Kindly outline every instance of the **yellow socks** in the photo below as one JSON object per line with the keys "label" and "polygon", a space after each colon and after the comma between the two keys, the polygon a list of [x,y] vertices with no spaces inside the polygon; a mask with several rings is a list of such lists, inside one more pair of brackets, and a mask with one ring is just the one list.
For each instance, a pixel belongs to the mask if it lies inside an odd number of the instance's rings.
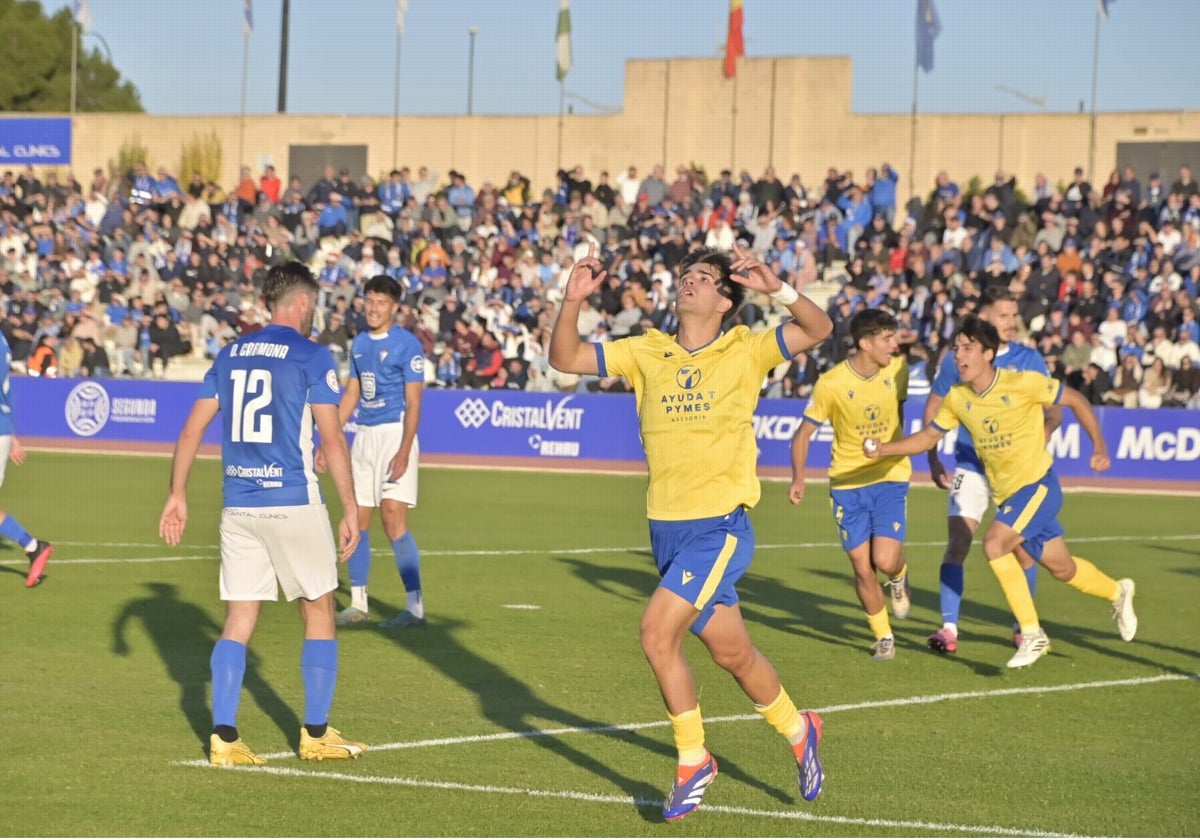
{"label": "yellow socks", "polygon": [[765,720],[794,745],[803,739],[805,724],[792,700],[785,690],[781,686],[779,696],[770,704],[766,706],[755,705],[755,709],[763,716]]}
{"label": "yellow socks", "polygon": [[893,581],[897,581],[901,580],[906,576],[907,572],[907,564],[905,563],[900,570],[896,574],[889,577],[889,580]]}
{"label": "yellow socks", "polygon": [[1076,567],[1075,575],[1067,583],[1074,588],[1086,594],[1102,598],[1110,602],[1116,600],[1119,594],[1119,587],[1118,582],[1102,572],[1089,561],[1078,557],[1073,557]]}
{"label": "yellow socks", "polygon": [[867,615],[867,620],[876,640],[882,639],[893,635],[890,625],[886,606],[874,615]]}
{"label": "yellow socks", "polygon": [[1009,606],[1024,634],[1039,629],[1040,625],[1025,573],[1014,554],[1010,553],[999,558],[989,561],[989,565],[999,581]]}
{"label": "yellow socks", "polygon": [[704,728],[700,708],[698,707],[677,715],[671,715],[668,711],[668,717],[672,725],[680,765],[690,767],[702,763],[706,757]]}

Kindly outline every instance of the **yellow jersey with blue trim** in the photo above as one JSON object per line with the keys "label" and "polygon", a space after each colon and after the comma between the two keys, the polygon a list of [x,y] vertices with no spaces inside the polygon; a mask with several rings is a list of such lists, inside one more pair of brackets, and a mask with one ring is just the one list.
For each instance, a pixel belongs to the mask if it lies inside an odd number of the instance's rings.
{"label": "yellow jersey with blue trim", "polygon": [[832,425],[834,436],[829,480],[832,489],[853,489],[883,482],[909,482],[912,474],[911,460],[905,456],[870,459],[863,454],[863,441],[869,437],[889,442],[903,437],[901,405],[907,398],[907,364],[903,357],[896,357],[870,377],[860,375],[847,360],[836,365],[820,377],[804,413],[804,419],[819,426],[828,421]]}
{"label": "yellow jersey with blue trim", "polygon": [[634,388],[641,436],[648,468],[647,514],[650,519],[676,521],[726,515],[740,506],[751,507],[759,501],[761,490],[756,471],[757,447],[752,420],[766,372],[791,357],[784,342],[781,326],[773,330],[755,333],[744,326],[734,327],[704,347],[689,352],[672,337],[654,329],[637,336],[595,345],[600,376],[624,376]]}
{"label": "yellow jersey with blue trim", "polygon": [[991,487],[994,500],[998,505],[1022,488],[1040,480],[1053,467],[1053,458],[1046,448],[1043,406],[1060,402],[1064,385],[1056,379],[1035,372],[998,369],[991,385],[979,395],[965,382],[952,386],[931,425],[943,433],[961,424],[969,431]]}

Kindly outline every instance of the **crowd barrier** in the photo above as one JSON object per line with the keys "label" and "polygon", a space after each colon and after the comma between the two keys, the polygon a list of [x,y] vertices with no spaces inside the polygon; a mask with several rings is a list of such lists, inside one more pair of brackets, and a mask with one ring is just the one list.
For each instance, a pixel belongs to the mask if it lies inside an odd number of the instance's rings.
{"label": "crowd barrier", "polygon": [[[580,460],[638,461],[643,459],[632,395],[540,393],[427,389],[423,401],[420,438],[422,452],[432,454],[522,457],[560,461]],[[46,379],[14,377],[11,386],[18,436],[120,442],[170,443],[176,440],[196,395],[199,384],[117,379]],[[1097,411],[1113,465],[1106,475],[1115,479],[1200,481],[1200,412],[1177,409],[1102,408]],[[761,400],[753,421],[763,466],[790,465],[790,439],[801,422],[804,400]],[[1090,442],[1069,410],[1050,444],[1060,476],[1090,476]],[[817,469],[829,466],[832,432],[828,425],[819,431],[810,450],[809,465]],[[906,404],[907,428],[919,429],[924,400],[915,399]],[[205,442],[219,443],[219,418],[207,431]],[[953,449],[953,432],[942,441],[941,448],[949,462]]]}

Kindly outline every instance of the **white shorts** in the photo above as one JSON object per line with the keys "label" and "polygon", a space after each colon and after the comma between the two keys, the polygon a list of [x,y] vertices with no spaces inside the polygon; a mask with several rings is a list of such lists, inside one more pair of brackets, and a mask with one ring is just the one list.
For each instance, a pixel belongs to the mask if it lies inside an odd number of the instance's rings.
{"label": "white shorts", "polygon": [[990,489],[985,476],[978,472],[957,468],[954,473],[948,501],[948,517],[960,517],[981,522],[990,504]]}
{"label": "white shorts", "polygon": [[403,439],[403,422],[358,427],[351,451],[352,470],[357,504],[362,507],[377,508],[383,499],[395,500],[411,507],[416,507],[418,495],[418,476],[419,442],[414,439],[405,473],[395,482],[388,481],[389,463],[399,449]]}
{"label": "white shorts", "polygon": [[13,439],[11,435],[0,436],[0,486],[2,486],[4,481]]}
{"label": "white shorts", "polygon": [[227,601],[277,601],[280,586],[288,602],[301,597],[312,601],[337,588],[337,551],[327,510],[323,504],[279,507],[227,507],[223,509],[219,531],[221,553],[220,598]]}

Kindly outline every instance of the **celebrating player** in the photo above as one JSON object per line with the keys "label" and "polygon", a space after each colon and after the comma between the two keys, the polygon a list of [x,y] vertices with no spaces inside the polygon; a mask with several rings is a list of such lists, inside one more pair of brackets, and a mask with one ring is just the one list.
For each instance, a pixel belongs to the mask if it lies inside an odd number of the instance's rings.
{"label": "celebrating player", "polygon": [[271,268],[264,282],[262,295],[273,318],[269,326],[224,347],[210,368],[176,446],[169,494],[160,519],[159,534],[171,545],[179,544],[187,521],[187,479],[208,423],[221,410],[224,506],[220,526],[221,561],[220,592],[227,605],[227,622],[211,656],[214,729],[210,739],[210,762],[215,765],[258,765],[267,763],[240,740],[235,720],[246,664],[246,652],[264,600],[276,600],[281,585],[288,600],[299,599],[305,632],[300,665],[306,693],[305,723],[300,734],[300,758],[313,760],[354,758],[366,751],[363,744],[346,740],[327,723],[339,664],[334,618],[338,552],[313,465],[312,438],[314,419],[344,512],[339,528],[341,561],[347,560],[359,541],[356,506],[348,452],[336,411],[339,395],[336,369],[329,349],[309,340],[319,288],[310,271],[298,261]]}
{"label": "celebrating player", "polygon": [[339,419],[344,426],[359,405],[358,427],[351,453],[355,488],[359,510],[360,543],[348,563],[351,582],[351,605],[337,615],[338,625],[354,625],[370,620],[367,587],[371,559],[368,531],[374,508],[380,509],[385,532],[392,545],[396,564],[406,590],[407,608],[379,626],[389,629],[425,625],[418,547],[408,527],[408,509],[417,505],[419,448],[417,436],[423,390],[425,360],[422,346],[412,334],[394,323],[403,291],[399,283],[385,274],[371,278],[364,286],[364,309],[368,330],[355,335],[351,349],[351,373],[339,406]]}
{"label": "celebrating player", "polygon": [[[25,462],[25,449],[15,435],[12,410],[9,393],[10,389],[9,376],[11,357],[11,349],[4,335],[0,332],[0,486],[3,486],[8,460],[19,466]],[[53,551],[53,547],[50,543],[32,537],[16,519],[0,509],[0,535],[20,545],[28,557],[30,564],[26,579],[26,587],[34,587],[43,580],[46,565]]]}
{"label": "celebrating player", "polygon": [[[935,652],[952,655],[958,647],[958,622],[965,581],[964,563],[979,525],[989,505],[989,486],[970,434],[960,427],[955,444],[955,472],[949,480],[935,448],[930,449],[928,455],[931,476],[937,485],[949,491],[947,522],[948,540],[939,572],[941,610],[944,625],[927,639],[927,644]],[[1014,341],[1019,315],[1015,298],[1006,288],[988,289],[979,301],[979,316],[997,329],[1002,341],[994,362],[995,367],[1010,370],[1028,370],[1049,376],[1043,356],[1037,350]],[[927,426],[936,415],[950,388],[961,381],[953,352],[947,352],[935,378],[924,412],[924,422]],[[1044,436],[1047,440],[1061,422],[1061,408],[1051,405],[1044,408]],[[1024,568],[1031,596],[1036,592],[1037,564],[1027,558]],[[1014,646],[1020,646],[1020,633],[1018,629],[1014,634]]]}
{"label": "celebrating player", "polygon": [[829,481],[834,516],[842,542],[854,569],[856,590],[875,638],[874,660],[894,659],[895,644],[877,571],[888,576],[893,612],[898,621],[907,618],[911,607],[906,565],[902,552],[906,529],[906,499],[912,470],[909,458],[866,459],[862,452],[862,442],[870,436],[890,440],[903,436],[902,408],[907,396],[907,364],[897,353],[896,319],[885,310],[867,309],[853,316],[849,328],[856,353],[821,376],[804,413],[804,421],[792,439],[793,481],[789,491],[790,502],[800,505],[805,493],[805,469],[811,437],[825,421],[831,422],[834,433]]}
{"label": "celebrating player", "polygon": [[[755,471],[757,452],[751,420],[765,373],[825,338],[833,327],[827,315],[759,262],[736,248],[735,259],[711,249],[695,249],[681,261],[677,296],[678,335],[655,331],[609,343],[585,344],[579,338],[577,323],[582,301],[595,292],[607,275],[590,246],[588,255],[573,267],[551,341],[550,362],[558,371],[627,378],[634,387],[649,476],[647,503],[652,548],[661,580],[642,615],[641,643],[665,701],[679,756],[674,785],[662,812],[668,821],[694,811],[717,773],[717,763],[707,749],[695,684],[681,648],[688,628],[706,645],[716,663],[731,673],[765,719],[789,740],[797,763],[801,796],[810,801],[820,794],[823,776],[817,751],[822,721],[814,712],[798,712],[769,661],[752,645],[740,612],[735,584],[749,568],[755,537],[746,509],[757,503],[761,490]],[[795,318],[772,331],[755,334],[742,325],[722,333],[722,324],[736,313],[748,289],[769,294]]]}
{"label": "celebrating player", "polygon": [[1056,578],[1083,592],[1110,601],[1121,638],[1129,642],[1136,635],[1137,619],[1133,609],[1134,583],[1131,579],[1114,580],[1085,559],[1071,555],[1057,517],[1062,505],[1062,492],[1045,445],[1043,406],[1060,403],[1070,407],[1093,443],[1092,469],[1105,471],[1111,466],[1096,415],[1084,397],[1056,380],[1033,372],[996,369],[995,362],[1001,343],[997,328],[975,316],[967,316],[953,338],[954,358],[962,381],[950,389],[933,422],[911,437],[884,443],[870,437],[863,444],[863,453],[870,458],[915,454],[928,450],[949,430],[961,424],[970,431],[993,493],[998,512],[984,537],[984,551],[1020,626],[1021,643],[1007,667],[1027,667],[1049,651],[1050,643],[1040,623],[1018,555],[1038,560]]}

